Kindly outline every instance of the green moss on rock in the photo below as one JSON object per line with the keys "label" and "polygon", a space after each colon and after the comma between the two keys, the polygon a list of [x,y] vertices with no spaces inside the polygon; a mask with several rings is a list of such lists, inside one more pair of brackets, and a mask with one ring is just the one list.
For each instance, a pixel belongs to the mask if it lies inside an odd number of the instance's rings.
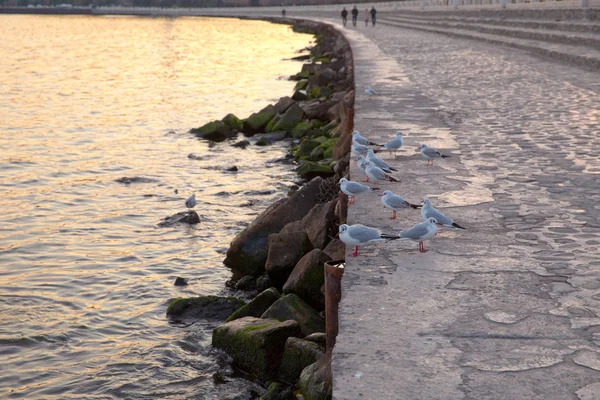
{"label": "green moss on rock", "polygon": [[251,301],[235,311],[227,318],[226,322],[245,317],[250,316],[258,318],[281,296],[278,290],[274,288],[269,288],[258,295]]}
{"label": "green moss on rock", "polygon": [[299,166],[297,170],[297,173],[306,179],[311,179],[317,176],[325,177],[329,177],[334,175],[334,171],[330,166],[326,165],[321,165],[317,163],[309,161],[301,161]]}
{"label": "green moss on rock", "polygon": [[223,123],[232,130],[237,131],[241,131],[243,123],[242,122],[238,117],[231,113],[225,116],[222,120]]}
{"label": "green moss on rock", "polygon": [[236,310],[245,305],[244,301],[238,298],[234,297],[206,296],[200,296],[191,298],[181,298],[173,300],[170,304],[167,310],[167,315],[171,318],[201,320],[199,319],[218,320],[224,320]]}
{"label": "green moss on rock", "polygon": [[246,134],[253,134],[261,132],[264,132],[267,125],[276,115],[275,109],[273,105],[269,105],[259,112],[258,113],[254,113],[247,118],[248,119],[243,120],[242,131]]}

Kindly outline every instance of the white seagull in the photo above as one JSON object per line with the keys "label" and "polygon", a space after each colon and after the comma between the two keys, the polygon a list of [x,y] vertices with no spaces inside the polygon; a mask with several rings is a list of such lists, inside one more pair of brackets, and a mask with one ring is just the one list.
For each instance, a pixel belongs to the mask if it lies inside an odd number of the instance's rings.
{"label": "white seagull", "polygon": [[[365,93],[370,96],[374,96],[379,94],[370,87],[366,87],[365,89]],[[370,97],[369,98],[370,100]]]}
{"label": "white seagull", "polygon": [[400,237],[398,236],[382,234],[380,230],[359,224],[349,225],[344,224],[339,226],[339,237],[346,245],[355,246],[355,251],[350,256],[356,257],[358,254],[358,246],[374,242],[379,242],[387,240],[391,240],[400,239]]}
{"label": "white seagull", "polygon": [[368,162],[364,156],[360,155],[357,158],[357,164],[359,168],[363,173],[366,177],[365,182],[369,182],[369,178],[370,177],[366,176],[366,170],[365,172],[366,167],[366,163]]}
{"label": "white seagull", "polygon": [[361,135],[359,131],[355,130],[352,134],[353,141],[363,145],[369,145],[382,146],[378,144],[370,141],[370,140],[365,137]]}
{"label": "white seagull", "polygon": [[194,208],[197,203],[196,201],[195,194],[192,194],[185,202],[186,207],[190,209]]}
{"label": "white seagull", "polygon": [[396,155],[397,150],[399,150],[403,145],[403,133],[399,131],[396,132],[396,137],[383,145],[383,148],[390,150],[390,155],[394,150],[394,155]]}
{"label": "white seagull", "polygon": [[429,218],[435,218],[438,224],[450,228],[467,229],[453,222],[453,220],[445,215],[441,212],[432,206],[430,201],[428,198],[424,198],[423,207],[422,205],[421,214],[423,220],[427,220]]}
{"label": "white seagull", "polygon": [[430,147],[425,144],[421,144],[421,146],[419,147],[421,155],[426,159],[428,160],[428,164],[427,165],[429,166],[431,161],[431,165],[433,165],[433,159],[438,158],[446,158],[451,157],[443,154],[434,148]]}
{"label": "white seagull", "polygon": [[340,190],[349,197],[348,204],[354,204],[356,195],[367,192],[371,192],[374,190],[369,187],[357,182],[351,181],[345,178],[341,178],[339,182]]}
{"label": "white seagull", "polygon": [[437,231],[437,220],[434,218],[428,218],[426,221],[419,223],[408,229],[401,231],[398,235],[401,240],[411,240],[419,242],[419,248],[420,252],[425,252],[423,241],[431,238],[436,235]]}
{"label": "white seagull", "polygon": [[400,181],[386,173],[380,168],[375,165],[369,161],[366,162],[365,172],[368,178],[372,179],[374,181],[374,185],[373,189],[378,189],[378,182],[381,180],[385,180],[393,182],[398,182]]}
{"label": "white seagull", "polygon": [[391,190],[387,190],[378,196],[382,196],[381,201],[384,207],[392,210],[392,215],[391,219],[396,219],[396,211],[408,208],[412,208],[416,209],[421,208],[421,206],[407,202],[402,196],[394,194]]}
{"label": "white seagull", "polygon": [[353,140],[352,143],[352,152],[358,155],[361,155],[366,156],[368,152],[369,149],[370,148],[357,142]]}
{"label": "white seagull", "polygon": [[379,157],[375,155],[374,151],[370,148],[367,153],[366,159],[383,170],[385,172],[390,173],[393,171],[397,171],[397,170],[389,166],[384,160]]}

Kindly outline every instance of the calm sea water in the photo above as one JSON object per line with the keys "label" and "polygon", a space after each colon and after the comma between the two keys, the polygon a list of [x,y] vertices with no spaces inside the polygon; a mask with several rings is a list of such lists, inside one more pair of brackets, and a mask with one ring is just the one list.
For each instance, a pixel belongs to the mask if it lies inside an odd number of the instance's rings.
{"label": "calm sea water", "polygon": [[[211,323],[200,323],[187,327],[171,326],[164,315],[169,299],[200,294],[221,294],[230,273],[221,263],[228,242],[268,204],[286,193],[296,176],[290,166],[277,161],[286,154],[286,144],[242,150],[223,142],[212,148],[187,133],[189,129],[232,112],[243,118],[292,91],[293,84],[284,78],[299,71],[300,63],[285,60],[310,43],[311,36],[293,33],[288,26],[234,19],[0,15],[0,270],[0,398],[55,399],[225,399],[241,391],[246,383],[232,376],[228,385],[214,385],[212,376],[220,367],[218,354],[210,348]],[[156,227],[162,218],[185,210],[184,199],[196,192],[202,223],[197,226]],[[189,277],[191,284],[184,289],[173,286],[175,276]],[[130,184],[117,183],[119,177],[141,177],[144,181]],[[233,164],[241,170],[235,174],[223,170]]]}

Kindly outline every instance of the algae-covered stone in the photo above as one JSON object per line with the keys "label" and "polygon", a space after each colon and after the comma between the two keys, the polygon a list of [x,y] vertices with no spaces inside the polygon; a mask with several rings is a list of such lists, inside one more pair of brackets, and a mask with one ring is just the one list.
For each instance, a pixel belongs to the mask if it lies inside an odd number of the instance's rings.
{"label": "algae-covered stone", "polygon": [[170,318],[190,320],[198,320],[202,319],[213,320],[224,320],[235,311],[246,304],[241,299],[234,297],[206,296],[201,296],[192,298],[182,298],[173,300],[167,310],[167,314]]}
{"label": "algae-covered stone", "polygon": [[222,120],[223,123],[232,130],[237,131],[241,131],[242,127],[242,122],[238,117],[231,113],[225,116]]}
{"label": "algae-covered stone", "polygon": [[194,128],[189,131],[199,138],[217,142],[223,141],[230,138],[237,136],[237,134],[222,121],[216,120],[217,121],[210,122],[198,128]]}
{"label": "algae-covered stone", "polygon": [[275,109],[277,114],[282,114],[294,104],[296,104],[294,100],[287,96],[281,98],[280,99],[274,106]]}
{"label": "algae-covered stone", "polygon": [[324,263],[332,259],[320,249],[314,249],[301,258],[293,270],[283,287],[283,292],[286,294],[292,293],[298,295],[310,305],[317,310],[323,310],[325,305],[325,301],[322,289],[324,282]]}
{"label": "algae-covered stone", "polygon": [[292,99],[296,101],[303,101],[307,99],[307,94],[306,90],[295,90],[292,96]]}
{"label": "algae-covered stone", "polygon": [[324,352],[320,346],[313,342],[293,337],[287,339],[282,359],[279,370],[279,379],[290,384],[296,384],[303,370],[310,365],[318,361],[324,354]]}
{"label": "algae-covered stone", "polygon": [[297,90],[302,90],[306,89],[306,88],[308,84],[308,80],[306,79],[304,79],[297,82],[294,89]]}
{"label": "algae-covered stone", "polygon": [[307,253],[314,249],[306,232],[302,231],[296,231],[294,232],[274,234],[269,236],[268,243],[268,256],[265,264],[265,268],[271,281],[275,287],[281,288],[288,278],[298,261]]}
{"label": "algae-covered stone", "polygon": [[296,125],[301,122],[304,115],[304,113],[299,105],[295,104],[289,107],[281,117],[281,118],[273,127],[273,131],[284,131],[291,132]]}
{"label": "algae-covered stone", "polygon": [[301,161],[297,171],[299,175],[306,179],[311,179],[317,176],[326,177],[334,176],[334,172],[332,168],[328,166],[309,161]]}
{"label": "algae-covered stone", "polygon": [[301,160],[305,159],[310,156],[311,152],[321,144],[319,141],[312,139],[305,138],[301,142],[298,148],[295,153],[295,160]]}
{"label": "algae-covered stone", "polygon": [[312,333],[325,331],[325,322],[324,318],[320,316],[320,314],[294,293],[283,296],[270,306],[260,318],[274,318],[280,321],[294,320],[298,322],[303,336],[308,335]]}
{"label": "algae-covered stone", "polygon": [[273,303],[281,297],[281,296],[278,290],[274,288],[269,288],[262,292],[249,302],[237,310],[227,318],[227,322],[248,316],[259,318]]}
{"label": "algae-covered stone", "polygon": [[282,383],[278,382],[272,382],[268,387],[267,391],[260,397],[260,400],[295,400],[296,398],[293,393],[293,391],[291,387]]}
{"label": "algae-covered stone", "polygon": [[238,280],[236,284],[235,283],[235,288],[238,290],[243,290],[247,291],[256,289],[256,281],[255,277],[250,275],[246,275]]}
{"label": "algae-covered stone", "polygon": [[259,138],[256,142],[255,145],[260,146],[264,146],[272,144],[273,142],[280,141],[286,138],[287,136],[287,132],[283,131],[276,131],[269,133],[261,134]]}
{"label": "algae-covered stone", "polygon": [[314,124],[311,120],[311,122],[303,121],[305,122],[301,122],[294,127],[291,132],[291,136],[297,138],[301,138],[310,130],[314,128]]}
{"label": "algae-covered stone", "polygon": [[310,365],[303,370],[300,376],[299,385],[300,392],[303,396],[304,400],[330,400],[332,397],[332,385],[331,362],[331,352],[329,351],[315,363]]}
{"label": "algae-covered stone", "polygon": [[269,121],[265,128],[265,132],[272,132],[275,125],[280,121],[281,117],[280,115],[276,115],[274,118]]}
{"label": "algae-covered stone", "polygon": [[243,120],[242,131],[245,134],[253,134],[261,132],[264,132],[266,127],[270,120],[274,118],[276,114],[275,109],[273,105],[269,105],[262,110],[249,116],[247,119]]}
{"label": "algae-covered stone", "polygon": [[305,79],[306,79],[310,76],[310,72],[308,71],[303,71],[289,77],[289,80],[298,81]]}
{"label": "algae-covered stone", "polygon": [[277,375],[281,359],[287,338],[293,336],[298,336],[300,332],[299,324],[295,321],[280,322],[274,319],[265,319],[250,317],[244,317],[221,325],[213,330],[212,339],[213,347],[222,349],[233,358],[232,364],[236,367],[263,380],[273,380]]}

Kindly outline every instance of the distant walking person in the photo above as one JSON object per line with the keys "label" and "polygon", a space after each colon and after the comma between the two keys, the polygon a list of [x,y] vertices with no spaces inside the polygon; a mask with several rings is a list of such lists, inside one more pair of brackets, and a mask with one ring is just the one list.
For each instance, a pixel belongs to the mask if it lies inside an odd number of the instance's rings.
{"label": "distant walking person", "polygon": [[371,16],[372,26],[375,26],[376,22],[376,15],[377,11],[375,10],[374,5],[370,11]]}
{"label": "distant walking person", "polygon": [[351,12],[352,14],[352,20],[353,26],[357,27],[356,26],[357,20],[359,12],[355,5]]}
{"label": "distant walking person", "polygon": [[285,19],[286,15],[286,10],[285,9],[286,8],[282,9],[282,17],[284,17]]}
{"label": "distant walking person", "polygon": [[369,20],[369,10],[367,9],[365,9],[365,26],[368,26]]}
{"label": "distant walking person", "polygon": [[347,21],[347,17],[348,13],[346,9],[344,7],[341,13],[342,21],[345,28]]}

